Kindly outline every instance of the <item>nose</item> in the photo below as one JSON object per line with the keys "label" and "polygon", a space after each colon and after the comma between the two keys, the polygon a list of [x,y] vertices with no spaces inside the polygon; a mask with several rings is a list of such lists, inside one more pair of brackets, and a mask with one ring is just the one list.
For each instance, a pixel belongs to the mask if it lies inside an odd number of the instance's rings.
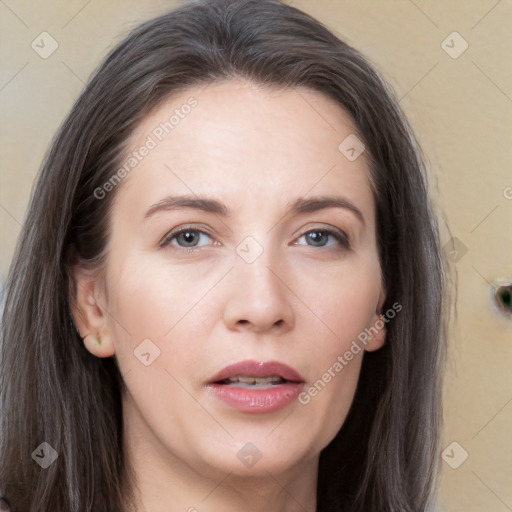
{"label": "nose", "polygon": [[294,328],[295,316],[293,305],[293,294],[286,282],[286,276],[282,271],[283,265],[279,265],[275,257],[271,256],[269,252],[264,251],[255,262],[249,263],[238,257],[230,277],[228,297],[224,310],[224,321],[228,329],[238,331],[251,331],[257,333],[269,332],[274,333],[284,333]]}

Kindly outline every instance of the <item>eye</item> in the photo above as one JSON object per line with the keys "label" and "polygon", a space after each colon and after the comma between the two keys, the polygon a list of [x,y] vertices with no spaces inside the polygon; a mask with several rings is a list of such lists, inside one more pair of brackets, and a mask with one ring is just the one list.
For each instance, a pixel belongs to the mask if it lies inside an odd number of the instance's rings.
{"label": "eye", "polygon": [[[298,245],[308,245],[314,247],[334,247],[340,245],[347,248],[349,247],[349,241],[347,236],[343,232],[336,230],[324,228],[320,228],[316,229],[310,230],[300,236],[297,242]],[[300,240],[304,240],[305,244],[300,242]]]}
{"label": "eye", "polygon": [[[172,246],[192,250],[207,245],[212,238],[209,233],[203,230],[191,227],[181,227],[169,232],[160,243],[160,247]],[[307,245],[313,247],[331,247],[342,246],[348,248],[349,244],[348,237],[341,231],[325,228],[318,228],[306,232],[297,239],[296,245]]]}
{"label": "eye", "polygon": [[208,244],[208,239],[211,239],[210,235],[206,232],[202,230],[189,227],[184,227],[172,231],[166,235],[160,244],[161,247],[171,245],[187,249],[187,248],[192,249],[200,247]]}

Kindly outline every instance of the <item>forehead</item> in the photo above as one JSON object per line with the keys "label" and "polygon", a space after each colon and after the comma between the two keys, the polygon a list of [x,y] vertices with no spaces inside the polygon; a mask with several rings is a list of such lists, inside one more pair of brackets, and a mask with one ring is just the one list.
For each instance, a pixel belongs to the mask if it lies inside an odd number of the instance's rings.
{"label": "forehead", "polygon": [[257,204],[264,196],[268,207],[273,200],[282,202],[284,195],[300,196],[312,192],[324,193],[339,192],[358,197],[362,207],[373,211],[373,200],[369,184],[367,164],[363,154],[355,160],[348,159],[344,146],[344,140],[354,140],[356,130],[351,117],[332,99],[319,92],[303,88],[269,88],[246,82],[233,80],[200,87],[192,87],[161,102],[137,127],[128,142],[125,160],[146,146],[150,148],[123,181],[122,188],[139,200],[152,201],[165,191],[204,194],[226,198],[226,202],[238,200],[246,205],[252,196]]}

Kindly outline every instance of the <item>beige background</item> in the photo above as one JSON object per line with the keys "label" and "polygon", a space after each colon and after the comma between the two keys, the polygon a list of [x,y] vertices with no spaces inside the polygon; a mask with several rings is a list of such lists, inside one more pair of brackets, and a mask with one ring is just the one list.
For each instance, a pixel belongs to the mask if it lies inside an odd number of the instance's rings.
{"label": "beige background", "polygon": [[[443,448],[449,447],[441,464],[441,493],[438,511],[512,511],[512,318],[499,314],[493,303],[493,288],[499,279],[512,279],[512,158],[510,149],[512,118],[512,0],[447,1],[397,0],[392,1],[320,0],[293,0],[293,4],[320,19],[336,33],[365,54],[392,83],[426,153],[432,177],[432,189],[449,223],[451,234],[443,230],[443,244],[453,235],[459,239],[463,250],[452,256],[459,277],[458,318],[450,338],[450,357],[445,389],[446,403]],[[0,0],[1,67],[0,76],[0,110],[2,118],[0,137],[0,278],[5,279],[37,169],[51,138],[88,77],[107,51],[135,24],[172,6],[175,2],[159,0],[140,2],[133,0],[63,0],[36,3],[25,0]],[[30,45],[44,31],[48,32],[60,45],[52,55],[43,60]],[[454,470],[466,453],[470,456]],[[458,55],[467,41],[468,49]]]}

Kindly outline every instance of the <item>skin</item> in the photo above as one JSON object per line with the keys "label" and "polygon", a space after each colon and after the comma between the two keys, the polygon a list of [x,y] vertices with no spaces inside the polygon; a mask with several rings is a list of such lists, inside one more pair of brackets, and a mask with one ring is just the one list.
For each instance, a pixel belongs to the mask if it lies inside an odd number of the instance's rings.
{"label": "skin", "polygon": [[[150,512],[189,511],[315,511],[319,454],[342,426],[354,396],[364,351],[359,352],[306,406],[296,400],[280,410],[263,414],[250,414],[235,410],[208,393],[204,384],[227,365],[243,360],[280,361],[297,370],[306,379],[306,390],[348,349],[359,333],[376,324],[385,297],[377,251],[374,204],[365,154],[351,162],[337,149],[341,141],[356,131],[349,115],[330,99],[309,89],[270,89],[237,79],[185,91],[161,104],[141,122],[128,142],[127,153],[139,149],[155,128],[193,95],[199,103],[124,179],[115,191],[107,263],[103,273],[91,273],[77,266],[78,304],[73,316],[90,352],[98,357],[116,356],[128,390],[122,400],[127,455],[137,477],[138,510]],[[227,217],[190,208],[161,211],[144,220],[145,213],[166,196],[183,194],[212,198],[222,202],[231,213]],[[360,210],[363,221],[348,208],[332,207],[309,213],[290,213],[287,208],[296,198],[340,195]],[[191,237],[198,247],[193,251],[175,236],[167,247],[158,246],[170,231],[182,225],[208,231]],[[134,356],[134,350],[147,338],[161,351],[159,356],[147,367]],[[249,264],[235,250],[248,235],[254,238],[264,251]],[[247,468],[236,455],[249,441],[261,452],[261,460]],[[349,248],[325,234],[314,240],[309,233],[328,228],[344,232],[349,241]],[[385,329],[370,339],[365,350],[377,350],[385,341]]]}

